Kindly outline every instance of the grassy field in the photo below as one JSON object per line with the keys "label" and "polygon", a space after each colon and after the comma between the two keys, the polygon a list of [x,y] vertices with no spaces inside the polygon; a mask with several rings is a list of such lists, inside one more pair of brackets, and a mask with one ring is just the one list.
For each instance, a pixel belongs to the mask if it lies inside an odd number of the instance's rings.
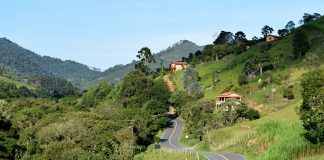
{"label": "grassy field", "polygon": [[[211,140],[212,138],[211,149],[215,151],[232,152],[241,154],[250,159],[263,159],[267,160],[276,159],[282,160],[297,159],[316,159],[324,156],[324,147],[311,144],[303,138],[302,134],[304,130],[296,112],[297,108],[301,102],[292,104],[278,112],[272,113],[258,120],[238,124],[234,126],[216,130],[211,133]],[[219,148],[220,146],[224,146],[223,148]]]}

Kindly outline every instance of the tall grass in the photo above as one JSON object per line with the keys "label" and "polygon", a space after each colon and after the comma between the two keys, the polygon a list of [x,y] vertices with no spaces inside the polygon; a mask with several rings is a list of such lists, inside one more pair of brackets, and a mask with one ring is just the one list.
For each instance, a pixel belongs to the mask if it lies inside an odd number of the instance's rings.
{"label": "tall grass", "polygon": [[257,159],[262,160],[289,160],[293,159],[297,156],[309,155],[320,146],[314,145],[304,139],[303,134],[304,130],[302,126],[301,122],[296,122],[292,123],[280,121],[276,121],[272,120],[261,125],[257,127],[257,134],[259,139],[261,143],[268,144],[266,143],[271,143],[271,144],[265,153],[261,154],[261,156]]}

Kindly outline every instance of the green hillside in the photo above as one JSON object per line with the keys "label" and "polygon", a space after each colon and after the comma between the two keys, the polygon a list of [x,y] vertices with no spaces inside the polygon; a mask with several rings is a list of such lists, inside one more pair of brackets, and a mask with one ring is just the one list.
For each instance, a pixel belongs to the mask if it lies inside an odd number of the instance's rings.
{"label": "green hillside", "polygon": [[[305,74],[315,69],[319,69],[324,73],[324,17],[298,28],[306,33],[310,44],[310,48],[303,57],[295,58],[293,52],[293,40],[295,33],[293,32],[286,37],[274,42],[260,42],[251,46],[247,51],[239,54],[230,54],[217,61],[200,61],[195,65],[191,67],[199,73],[200,81],[199,79],[200,87],[205,97],[194,101],[197,103],[203,103],[208,102],[212,107],[217,95],[224,92],[235,92],[243,96],[243,100],[251,107],[257,110],[261,113],[261,118],[257,120],[240,123],[239,121],[235,126],[222,127],[209,131],[210,143],[206,136],[203,143],[196,139],[181,139],[183,145],[194,145],[199,141],[197,149],[226,152],[238,153],[250,159],[319,159],[323,159],[324,155],[324,147],[319,145],[314,145],[305,140],[302,135],[304,129],[297,113],[297,110],[301,104],[301,88],[300,83]],[[263,75],[255,74],[249,78],[247,84],[239,85],[239,79],[247,63],[261,54],[266,54],[271,61],[273,68],[264,72]],[[177,90],[187,92],[183,83],[183,71],[170,75]],[[284,99],[284,95],[286,88],[291,88],[294,98],[290,100]],[[184,108],[196,104],[190,100],[189,104],[183,104],[177,108],[182,111],[179,116],[186,115]],[[269,46],[265,52],[261,51],[264,46]],[[189,130],[185,130],[185,134],[189,134]],[[191,122],[186,126],[190,128]],[[215,113],[215,116],[220,116]]]}
{"label": "green hillside", "polygon": [[[161,62],[163,62],[163,67],[168,67],[171,62],[174,61],[178,61],[182,60],[182,57],[186,57],[190,54],[188,53],[193,53],[204,48],[199,46],[194,43],[187,40],[182,40],[177,43],[158,53],[153,55],[155,56],[156,62],[155,64],[150,64],[149,68],[150,67],[151,71],[156,71],[156,69],[161,67]],[[91,86],[101,81],[107,81],[111,83],[115,84],[121,81],[125,75],[131,71],[134,67],[137,62],[135,60],[134,62],[124,65],[117,65],[113,67],[108,69],[96,77],[96,79],[86,84],[86,86]],[[135,58],[135,54],[134,52],[134,56]]]}
{"label": "green hillside", "polygon": [[53,75],[67,80],[71,82],[76,86],[81,87],[83,83],[90,80],[100,73],[100,72],[89,68],[88,66],[78,63],[74,61],[63,61],[59,59],[46,56],[41,56],[29,50],[25,49],[11,41],[5,38],[0,38],[0,54],[1,58],[0,60],[0,64],[11,68],[26,76],[32,76],[30,75],[40,74]]}

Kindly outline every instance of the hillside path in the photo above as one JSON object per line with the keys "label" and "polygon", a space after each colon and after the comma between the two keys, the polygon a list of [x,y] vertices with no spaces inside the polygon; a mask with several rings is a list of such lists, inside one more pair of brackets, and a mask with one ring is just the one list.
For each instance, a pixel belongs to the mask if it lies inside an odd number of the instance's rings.
{"label": "hillside path", "polygon": [[244,160],[246,159],[241,156],[236,154],[230,153],[210,152],[196,151],[192,149],[183,147],[179,142],[179,139],[181,135],[183,128],[183,122],[178,118],[177,118],[170,122],[170,123],[165,133],[161,139],[161,145],[167,148],[181,152],[194,152],[204,156],[205,157],[209,160]]}

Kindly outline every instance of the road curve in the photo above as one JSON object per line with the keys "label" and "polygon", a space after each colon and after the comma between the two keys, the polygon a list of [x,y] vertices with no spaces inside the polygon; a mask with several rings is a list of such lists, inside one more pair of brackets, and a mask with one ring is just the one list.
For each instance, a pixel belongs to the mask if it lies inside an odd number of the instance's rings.
{"label": "road curve", "polygon": [[168,126],[168,127],[161,139],[161,145],[167,148],[175,150],[182,152],[195,152],[200,154],[207,158],[209,160],[244,160],[246,159],[241,156],[236,154],[230,153],[209,152],[195,151],[191,149],[183,147],[179,142],[179,139],[181,135],[183,126],[183,122],[178,118],[172,120]]}

